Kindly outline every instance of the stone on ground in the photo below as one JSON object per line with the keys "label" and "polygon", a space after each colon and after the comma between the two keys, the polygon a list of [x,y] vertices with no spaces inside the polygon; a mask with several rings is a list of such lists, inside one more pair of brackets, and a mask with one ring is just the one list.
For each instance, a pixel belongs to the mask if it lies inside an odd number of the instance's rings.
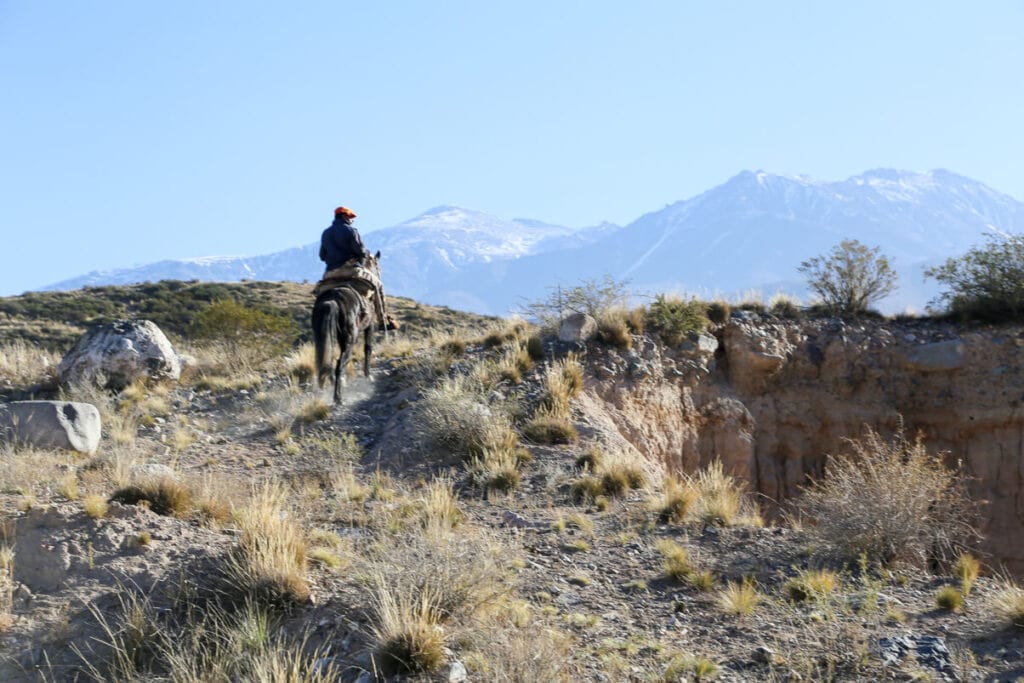
{"label": "stone on ground", "polygon": [[181,372],[181,363],[178,355],[165,335],[153,322],[145,320],[120,320],[94,327],[81,337],[74,347],[62,360],[58,368],[59,381],[64,385],[83,385],[106,389],[119,390],[139,380],[179,379]]}
{"label": "stone on ground", "polygon": [[19,401],[0,405],[0,440],[24,446],[47,450],[54,449],[72,450],[89,454],[95,453],[101,437],[101,420],[98,408],[88,403],[53,401]]}

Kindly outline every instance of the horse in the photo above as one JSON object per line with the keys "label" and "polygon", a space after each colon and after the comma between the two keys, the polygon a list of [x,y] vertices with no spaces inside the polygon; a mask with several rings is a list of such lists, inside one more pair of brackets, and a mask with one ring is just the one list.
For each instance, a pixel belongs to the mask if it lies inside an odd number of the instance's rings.
{"label": "horse", "polygon": [[[312,309],[312,323],[317,373],[317,386],[322,389],[332,373],[330,361],[337,346],[340,354],[333,369],[333,404],[342,404],[342,389],[345,384],[344,371],[350,361],[353,350],[361,334],[364,342],[363,374],[369,379],[373,341],[373,329],[376,323],[376,312],[364,294],[368,286],[364,281],[341,281],[318,294]],[[379,277],[379,265],[380,251],[366,258],[366,267]]]}

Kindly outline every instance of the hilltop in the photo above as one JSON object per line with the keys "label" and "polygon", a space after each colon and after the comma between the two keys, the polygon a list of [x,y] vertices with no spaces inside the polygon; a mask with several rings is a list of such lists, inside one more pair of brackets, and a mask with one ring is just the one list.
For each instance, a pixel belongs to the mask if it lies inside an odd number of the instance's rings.
{"label": "hilltop", "polygon": [[[313,302],[312,285],[298,283],[257,281],[217,283],[190,281],[166,280],[161,282],[129,285],[92,286],[70,291],[29,292],[18,296],[0,298],[0,339],[6,342],[21,340],[50,349],[66,351],[90,325],[125,318],[139,318],[153,321],[174,340],[183,340],[188,336],[196,313],[217,300],[233,300],[252,308],[284,316],[294,322],[297,340],[307,341],[310,334],[310,312]],[[454,310],[444,306],[425,305],[403,297],[389,297],[389,304],[406,327],[405,334],[413,338],[421,337],[433,331],[490,324],[494,318]]]}

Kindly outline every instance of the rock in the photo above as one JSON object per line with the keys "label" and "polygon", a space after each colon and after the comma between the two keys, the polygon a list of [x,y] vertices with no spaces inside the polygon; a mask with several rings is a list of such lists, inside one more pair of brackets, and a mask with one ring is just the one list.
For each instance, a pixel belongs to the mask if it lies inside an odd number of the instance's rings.
{"label": "rock", "polygon": [[715,336],[702,332],[691,332],[687,340],[680,345],[680,350],[690,355],[705,356],[713,355],[719,349],[719,344],[718,340]]}
{"label": "rock", "polygon": [[97,407],[87,403],[52,401],[19,401],[0,405],[0,440],[8,441],[41,449],[65,449],[90,454],[96,452],[101,436],[101,419]]}
{"label": "rock", "polygon": [[181,362],[166,336],[155,324],[149,321],[120,320],[91,328],[62,360],[58,367],[58,378],[63,385],[76,385],[81,384],[106,389],[120,390],[138,380],[179,379],[181,372]]}
{"label": "rock", "polygon": [[448,683],[464,683],[468,678],[468,672],[464,664],[460,661],[456,660],[450,666],[447,679]]}
{"label": "rock", "polygon": [[904,353],[904,364],[906,368],[922,372],[946,372],[960,369],[964,365],[965,347],[963,342],[959,340],[949,340],[916,346]]}
{"label": "rock", "polygon": [[567,317],[561,324],[559,328],[559,340],[563,342],[585,342],[590,340],[596,335],[597,329],[597,322],[593,317],[582,313],[577,313]]}
{"label": "rock", "polygon": [[879,639],[880,656],[887,666],[899,666],[908,655],[912,655],[914,659],[921,667],[935,670],[944,674],[948,677],[952,676],[952,680],[957,680],[951,661],[950,652],[942,639],[935,636],[921,635],[905,635],[900,637],[884,638]]}
{"label": "rock", "polygon": [[545,529],[550,528],[550,525],[543,522],[529,520],[511,510],[506,510],[502,516],[503,525],[508,527],[524,529]]}
{"label": "rock", "polygon": [[163,479],[176,479],[176,474],[173,469],[166,465],[155,463],[145,463],[136,465],[131,468],[131,479],[135,482],[142,480]]}

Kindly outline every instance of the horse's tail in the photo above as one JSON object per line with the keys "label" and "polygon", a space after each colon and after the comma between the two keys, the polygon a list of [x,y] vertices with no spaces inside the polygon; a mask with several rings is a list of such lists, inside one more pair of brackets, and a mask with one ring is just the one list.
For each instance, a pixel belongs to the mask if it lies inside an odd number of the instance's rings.
{"label": "horse's tail", "polygon": [[330,298],[324,298],[316,303],[313,313],[313,319],[315,354],[318,386],[323,387],[326,380],[332,376],[331,361],[334,349],[338,344],[337,334],[340,309],[338,301]]}

